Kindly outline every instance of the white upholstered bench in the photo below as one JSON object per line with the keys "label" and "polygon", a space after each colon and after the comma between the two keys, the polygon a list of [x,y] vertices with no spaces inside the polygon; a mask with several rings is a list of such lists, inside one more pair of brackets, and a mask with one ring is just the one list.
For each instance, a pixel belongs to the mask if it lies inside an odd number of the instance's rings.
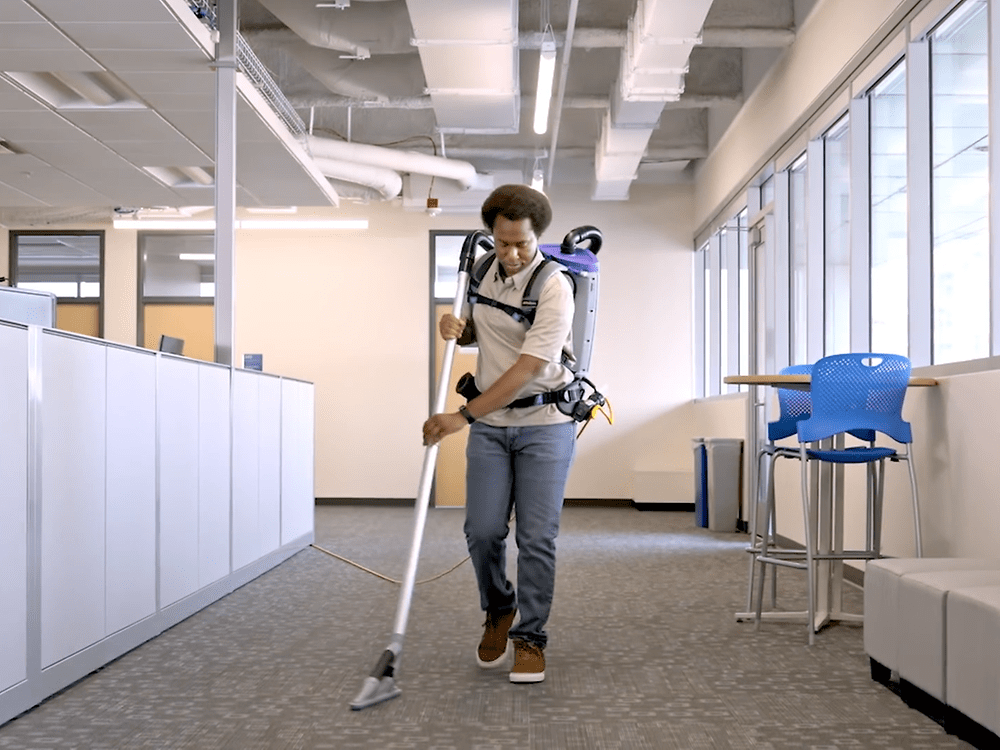
{"label": "white upholstered bench", "polygon": [[953,591],[949,597],[947,609],[946,662],[947,697],[949,706],[993,733],[1000,735],[1000,586],[983,586]]}
{"label": "white upholstered bench", "polygon": [[908,575],[941,571],[1000,570],[1000,559],[950,558],[888,558],[869,561],[866,565],[864,579],[864,649],[870,659],[872,677],[882,683],[888,683],[894,670],[899,671],[899,645],[900,633],[904,624],[899,615],[899,583],[901,578]]}

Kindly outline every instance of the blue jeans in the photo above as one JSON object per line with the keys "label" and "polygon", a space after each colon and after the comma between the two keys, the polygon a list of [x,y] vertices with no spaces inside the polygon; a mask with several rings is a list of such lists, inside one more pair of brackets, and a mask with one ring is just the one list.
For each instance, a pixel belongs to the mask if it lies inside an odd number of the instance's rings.
{"label": "blue jeans", "polygon": [[[545,628],[552,604],[555,575],[555,547],[568,472],[575,453],[575,421],[552,425],[521,427],[494,427],[478,423],[471,425],[467,447],[466,506],[465,532],[479,587],[482,610],[504,613],[517,605],[520,611],[520,622],[509,632],[512,637],[525,639],[543,648],[548,640]],[[516,591],[506,575],[506,541],[512,507],[516,518],[516,541],[518,549]]]}

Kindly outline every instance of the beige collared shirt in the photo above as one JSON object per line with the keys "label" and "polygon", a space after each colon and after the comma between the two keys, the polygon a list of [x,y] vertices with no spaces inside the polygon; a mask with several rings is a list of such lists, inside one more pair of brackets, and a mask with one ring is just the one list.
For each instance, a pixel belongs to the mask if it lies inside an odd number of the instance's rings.
{"label": "beige collared shirt", "polygon": [[[546,362],[538,375],[517,394],[517,398],[559,389],[573,381],[572,372],[562,364],[564,350],[572,357],[572,325],[574,314],[574,302],[570,283],[563,273],[555,273],[547,280],[540,293],[534,321],[530,328],[502,311],[484,304],[473,305],[473,315],[479,352],[477,360],[476,384],[484,392],[524,354],[533,356]],[[493,261],[478,289],[481,295],[514,307],[520,308],[525,285],[544,258],[539,250],[526,267],[510,278],[500,276],[498,260]],[[572,420],[552,403],[540,406],[514,409],[503,408],[482,417],[479,421],[492,426],[526,426],[563,423]]]}

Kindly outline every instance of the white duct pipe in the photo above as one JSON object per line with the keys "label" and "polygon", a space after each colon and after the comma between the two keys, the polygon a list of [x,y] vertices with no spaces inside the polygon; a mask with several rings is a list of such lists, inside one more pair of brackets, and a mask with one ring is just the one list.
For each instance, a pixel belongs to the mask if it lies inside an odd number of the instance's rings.
{"label": "white duct pipe", "polygon": [[288,2],[284,0],[260,0],[261,4],[284,24],[312,46],[331,49],[366,59],[370,55],[413,53],[411,42],[413,32],[404,0],[360,3],[341,10],[333,8],[317,8],[315,2]]}
{"label": "white duct pipe", "polygon": [[476,184],[478,179],[475,167],[471,163],[418,153],[413,151],[404,151],[363,144],[346,142],[312,136],[307,136],[307,146],[315,158],[350,162],[402,172],[427,175],[456,181],[465,191]]}
{"label": "white duct pipe", "polygon": [[356,161],[348,161],[316,155],[314,151],[314,161],[321,172],[328,178],[364,186],[376,190],[383,199],[387,200],[397,197],[402,189],[402,179],[400,175],[391,169],[360,163]]}

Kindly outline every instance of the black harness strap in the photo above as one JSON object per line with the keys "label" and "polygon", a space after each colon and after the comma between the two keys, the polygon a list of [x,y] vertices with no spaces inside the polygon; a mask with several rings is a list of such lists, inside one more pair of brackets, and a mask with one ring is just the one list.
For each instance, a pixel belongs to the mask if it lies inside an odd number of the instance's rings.
{"label": "black harness strap", "polygon": [[529,327],[533,324],[538,302],[537,295],[532,294],[534,286],[540,274],[552,261],[545,259],[537,266],[526,283],[522,297],[522,307],[515,307],[487,297],[478,293],[481,282],[496,258],[495,254],[489,254],[483,258],[473,272],[470,283],[468,298],[470,304],[482,304],[500,310],[508,315],[517,322],[524,323]]}
{"label": "black harness strap", "polygon": [[[495,253],[490,253],[482,258],[474,268],[470,278],[468,300],[471,305],[482,304],[500,310],[517,322],[524,323],[528,328],[533,324],[538,303],[538,294],[533,293],[536,282],[543,270],[555,262],[546,258],[537,266],[525,285],[520,308],[503,303],[478,293],[480,285],[496,258]],[[576,380],[558,391],[551,391],[520,398],[508,404],[506,408],[524,408],[554,403],[570,404],[582,400],[585,391]],[[465,385],[460,381],[456,390],[469,401],[480,393],[470,375]],[[569,357],[563,352],[563,365],[568,367]],[[544,274],[543,281],[547,279],[556,270]]]}

